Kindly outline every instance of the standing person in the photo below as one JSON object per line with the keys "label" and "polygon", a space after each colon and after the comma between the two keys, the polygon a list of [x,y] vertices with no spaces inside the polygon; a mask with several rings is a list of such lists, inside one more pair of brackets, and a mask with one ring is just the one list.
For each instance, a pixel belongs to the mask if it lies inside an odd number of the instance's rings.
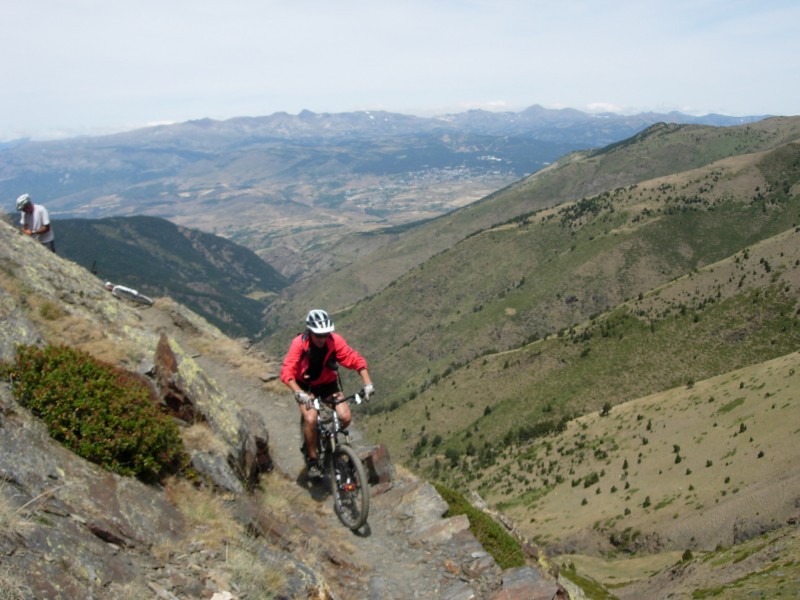
{"label": "standing person", "polygon": [[[375,392],[367,367],[367,362],[362,356],[348,345],[344,338],[334,333],[334,324],[325,310],[314,309],[309,312],[306,319],[306,331],[293,339],[283,362],[280,377],[281,381],[293,391],[301,413],[309,478],[320,478],[322,474],[317,463],[317,431],[316,427],[317,413],[312,404],[314,398],[326,398],[332,395],[342,398],[336,368],[337,364],[358,372],[362,380],[366,400]],[[340,403],[335,408],[343,428],[349,427],[352,417],[348,403]]]}
{"label": "standing person", "polygon": [[33,237],[47,247],[53,252],[55,252],[54,239],[54,233],[52,229],[47,209],[41,205],[34,205],[28,193],[18,196],[16,203],[16,209],[22,213],[20,223],[23,233]]}

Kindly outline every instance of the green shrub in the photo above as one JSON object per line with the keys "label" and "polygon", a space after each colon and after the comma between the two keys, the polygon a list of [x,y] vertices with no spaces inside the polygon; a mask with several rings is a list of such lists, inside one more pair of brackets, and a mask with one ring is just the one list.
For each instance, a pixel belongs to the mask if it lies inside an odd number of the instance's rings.
{"label": "green shrub", "polygon": [[177,426],[169,416],[160,411],[151,397],[151,390],[137,375],[97,360],[84,352],[65,346],[47,346],[43,348],[18,346],[15,364],[5,366],[6,374],[11,377],[14,392],[19,402],[46,423],[51,436],[82,457],[120,475],[133,476],[147,482],[157,481],[181,468],[185,458]]}
{"label": "green shrub", "polygon": [[453,516],[464,514],[468,517],[471,531],[487,552],[493,556],[497,564],[503,569],[524,566],[526,562],[520,545],[515,538],[507,532],[487,514],[471,505],[461,493],[440,484],[434,484],[437,490],[450,507],[446,516]]}

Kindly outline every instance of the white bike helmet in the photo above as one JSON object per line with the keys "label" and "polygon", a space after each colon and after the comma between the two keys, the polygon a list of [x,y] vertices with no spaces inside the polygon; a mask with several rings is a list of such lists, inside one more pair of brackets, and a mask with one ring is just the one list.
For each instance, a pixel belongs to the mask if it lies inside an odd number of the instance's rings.
{"label": "white bike helmet", "polygon": [[25,194],[21,195],[17,198],[16,203],[16,207],[17,211],[23,211],[31,202],[30,194]]}
{"label": "white bike helmet", "polygon": [[326,311],[318,309],[313,309],[308,314],[306,320],[306,325],[311,332],[317,334],[326,334],[334,331],[334,325]]}

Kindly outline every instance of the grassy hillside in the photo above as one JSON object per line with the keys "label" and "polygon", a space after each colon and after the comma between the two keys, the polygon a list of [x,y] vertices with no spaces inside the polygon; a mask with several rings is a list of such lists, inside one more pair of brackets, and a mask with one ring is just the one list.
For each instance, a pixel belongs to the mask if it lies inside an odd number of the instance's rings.
{"label": "grassy hillside", "polygon": [[772,151],[726,159],[700,169],[654,179],[518,218],[476,234],[415,268],[380,293],[336,315],[337,325],[360,343],[371,360],[382,387],[384,407],[407,401],[432,383],[478,357],[511,349],[571,326],[707,265],[721,260],[799,223],[800,199],[796,186],[800,175],[800,144],[789,144]]}
{"label": "grassy hillside", "polygon": [[[367,356],[380,394],[358,418],[370,438],[385,442],[395,457],[427,476],[463,492],[475,491],[515,522],[521,533],[558,553],[579,553],[563,560],[606,584],[642,585],[647,575],[680,562],[685,551],[706,552],[748,539],[785,523],[794,509],[797,451],[791,442],[800,430],[796,396],[800,338],[800,125],[799,119],[783,119],[743,128],[656,127],[599,153],[568,156],[556,165],[473,206],[404,232],[398,239],[328,279],[318,278],[314,292],[304,295],[297,286],[287,307],[302,315],[296,300],[335,309],[336,327]],[[588,569],[582,555],[651,555],[650,565],[625,578],[619,565]],[[357,300],[399,270],[404,273],[381,290]]]}
{"label": "grassy hillside", "polygon": [[[381,393],[370,406],[369,430],[408,460],[426,426],[430,439],[441,434],[443,447],[464,452],[468,444],[458,439],[480,418],[485,438],[493,444],[513,430],[566,417],[718,374],[796,349],[797,335],[777,335],[773,330],[796,303],[796,285],[783,290],[778,284],[795,272],[796,225],[800,222],[800,143],[800,119],[776,119],[743,128],[656,126],[630,140],[590,155],[575,155],[525,181],[472,206],[403,233],[391,256],[383,260],[379,251],[352,266],[364,280],[379,269],[390,272],[400,263],[411,264],[428,241],[447,246],[446,233],[462,239],[404,274],[380,292],[335,313],[336,326],[367,356]],[[292,297],[296,331],[306,307],[335,305],[338,287],[318,279],[317,294]],[[738,343],[719,344],[721,330]],[[592,191],[572,202],[561,202],[565,197]],[[763,239],[776,241],[756,251]],[[760,316],[750,313],[752,305],[764,311]],[[560,205],[540,209],[547,200]],[[499,225],[481,227],[492,219]],[[520,397],[527,399],[520,414]]]}
{"label": "grassy hillside", "polygon": [[[692,570],[707,573],[722,564],[720,551],[755,538],[756,548],[741,547],[729,553],[739,562],[767,544],[757,536],[782,528],[797,512],[794,504],[800,476],[796,468],[800,450],[794,442],[800,428],[800,352],[793,353],[690,385],[682,386],[614,407],[606,414],[595,412],[570,422],[562,433],[544,436],[534,444],[510,444],[490,468],[466,469],[480,478],[479,489],[486,498],[514,520],[523,534],[550,548],[559,563],[577,565],[577,571],[611,588],[618,595],[618,588],[635,584],[633,597],[656,597],[640,588],[651,573],[663,569],[669,572],[687,551],[699,559]],[[757,561],[741,564],[712,585],[710,577],[693,576],[692,586],[714,589],[774,567],[778,555],[792,573],[798,568],[786,554],[776,552]],[[761,590],[778,589],[780,578],[758,584]],[[782,534],[797,538],[797,529]]]}
{"label": "grassy hillside", "polygon": [[[628,140],[597,151],[570,154],[539,172],[466,207],[416,225],[347,237],[324,253],[312,275],[289,288],[282,301],[270,307],[268,325],[270,331],[277,333],[288,326],[292,332],[304,307],[314,305],[339,310],[365,297],[376,294],[394,281],[398,285],[409,285],[410,270],[440,253],[445,252],[469,236],[502,223],[569,201],[575,201],[661,177],[702,167],[724,158],[776,148],[800,136],[800,118],[775,118],[740,127],[718,127],[667,125],[656,125]],[[432,272],[442,280],[459,279],[471,266],[453,264],[443,273]],[[393,305],[392,295],[376,299],[376,306]],[[534,264],[519,267],[525,271],[533,271]]]}
{"label": "grassy hillside", "polygon": [[138,216],[101,219],[60,219],[55,224],[58,253],[96,273],[99,278],[132,287],[149,296],[169,296],[199,313],[227,333],[236,336],[254,336],[261,330],[264,305],[287,283],[284,278],[252,252],[221,237],[182,227],[160,218]]}
{"label": "grassy hillside", "polygon": [[[463,244],[493,235],[495,247],[537,228],[542,245],[539,287],[550,286],[541,305],[563,323],[559,331],[505,350],[492,351],[436,371],[434,361],[407,398],[390,401],[389,410],[365,417],[370,436],[383,440],[400,459],[429,477],[464,491],[473,490],[516,523],[520,533],[558,553],[571,554],[560,560],[624,597],[646,597],[656,589],[646,576],[665,568],[661,589],[692,564],[708,578],[686,576],[684,591],[699,586],[716,593],[738,581],[758,582],[762,589],[780,589],[780,580],[767,584],[755,574],[771,565],[758,548],[748,552],[761,557],[720,573],[715,551],[784,525],[795,513],[800,415],[797,397],[800,356],[800,148],[795,143],[766,153],[718,162],[709,168],[656,180],[552,210],[475,236]],[[494,309],[495,320],[513,323],[529,295],[510,287]],[[588,298],[612,302],[614,297],[627,299],[579,320]],[[631,555],[643,557],[636,568],[620,560],[599,560],[586,555]],[[463,339],[482,341],[478,319],[461,331]],[[686,549],[706,558],[685,564],[674,574]],[[560,238],[568,238],[571,247],[557,246]],[[515,260],[508,245],[505,265]],[[483,285],[490,285],[495,274],[488,272]],[[447,340],[446,327],[436,332]]]}
{"label": "grassy hillside", "polygon": [[[562,420],[673,387],[686,385],[800,349],[800,326],[797,303],[800,296],[800,234],[795,227],[720,262],[709,265],[558,334],[511,350],[483,355],[420,388],[413,398],[391,411],[366,418],[372,432],[407,460],[416,455],[441,454],[448,448],[460,455],[487,446],[495,453],[507,445],[535,437],[537,424],[558,425]],[[436,451],[432,443],[437,436],[441,438]],[[419,448],[426,437],[430,446]]]}

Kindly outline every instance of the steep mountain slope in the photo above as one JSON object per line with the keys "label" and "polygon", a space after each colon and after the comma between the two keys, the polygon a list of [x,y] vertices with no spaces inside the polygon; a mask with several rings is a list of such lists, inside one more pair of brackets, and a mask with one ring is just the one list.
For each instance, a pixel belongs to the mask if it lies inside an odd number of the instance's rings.
{"label": "steep mountain slope", "polygon": [[[539,172],[468,206],[438,218],[412,226],[378,231],[355,238],[351,236],[327,251],[316,264],[312,276],[298,282],[285,291],[286,302],[275,302],[269,309],[267,327],[274,330],[296,322],[300,312],[294,299],[302,298],[305,305],[327,306],[332,310],[339,310],[363,298],[377,293],[418,265],[479,231],[567,201],[575,201],[658,177],[698,168],[724,158],[771,149],[797,138],[800,131],[800,118],[775,118],[740,127],[707,127],[658,124],[623,142],[598,150],[571,154]],[[456,279],[461,267],[455,264],[447,274],[428,271],[430,276],[444,281]],[[521,247],[519,255],[523,255],[528,251]],[[506,283],[514,283],[512,275]]]}
{"label": "steep mountain slope", "polygon": [[[641,582],[645,574],[665,567],[681,585],[720,590],[779,561],[796,574],[790,554],[764,555],[715,579],[705,561],[716,566],[715,546],[742,542],[796,520],[797,450],[791,441],[800,428],[796,400],[800,313],[800,144],[791,140],[764,151],[733,156],[690,170],[647,180],[517,218],[475,234],[414,269],[384,291],[337,314],[337,326],[353,335],[376,359],[370,369],[385,395],[381,412],[368,418],[368,434],[398,449],[403,460],[428,476],[477,493],[515,522],[520,531],[557,552],[663,554],[642,559],[638,567],[599,565],[583,558],[567,558],[611,585],[633,580],[627,598],[671,590],[667,573],[652,585]],[[701,559],[672,568],[686,550],[710,552]],[[799,536],[796,530],[768,534],[785,547]],[[637,149],[638,140],[609,150]],[[769,469],[758,462],[776,455]],[[743,557],[758,551],[742,549]]]}
{"label": "steep mountain slope", "polygon": [[[418,413],[433,400],[450,406],[465,389],[478,398],[469,423],[488,405],[514,405],[518,397],[537,397],[523,417],[549,420],[585,410],[597,410],[607,399],[613,403],[738,368],[764,357],[790,351],[797,342],[792,336],[774,336],[770,329],[795,302],[796,288],[767,290],[795,272],[795,238],[789,233],[782,244],[763,246],[774,250],[751,260],[745,250],[764,236],[792,230],[798,221],[798,144],[791,144],[772,152],[719,163],[707,169],[657,180],[557,209],[474,236],[391,288],[386,294],[402,294],[404,325],[394,325],[395,331],[381,330],[382,323],[394,315],[391,311],[371,325],[378,338],[363,334],[362,345],[391,336],[398,350],[388,355],[381,347],[368,348],[378,357],[372,369],[387,387],[385,408],[413,399]],[[626,299],[644,295],[674,279],[709,267],[716,260],[728,265],[726,277],[705,276],[705,286],[692,280],[685,296],[639,316],[631,308],[567,335],[568,343],[547,342],[549,349],[525,343],[581,323]],[[768,312],[753,322],[766,324],[762,334],[753,338],[759,345],[746,353],[704,337],[702,347],[688,335],[707,325],[693,325],[694,310],[718,311],[717,326],[736,338],[735,316],[738,304],[752,304],[751,288],[762,289]],[[504,420],[494,412],[495,434],[501,436],[515,426],[515,412],[507,411]],[[397,436],[406,418],[390,418],[380,424],[384,435]],[[608,340],[623,335],[625,346],[592,350],[589,340]],[[382,294],[352,311],[366,322]],[[602,363],[603,358],[623,354],[634,362],[612,368]],[[560,407],[566,399],[579,400],[564,412],[547,416],[548,406]],[[594,369],[572,373],[562,367],[574,362]],[[455,269],[467,266],[463,277],[440,276]],[[344,315],[345,327],[359,330],[359,323],[350,323]],[[656,346],[650,329],[664,338]],[[702,351],[703,361],[693,361],[690,356]],[[501,354],[519,348],[521,356]],[[411,436],[405,443],[409,448],[418,441]],[[426,291],[412,301],[416,290]],[[677,323],[668,319],[678,311]],[[477,298],[472,288],[485,295]]]}
{"label": "steep mountain slope", "polygon": [[[409,458],[424,432],[401,431],[399,424],[419,421],[414,415],[425,414],[424,433],[430,439],[439,434],[445,444],[464,452],[471,436],[469,432],[479,423],[483,444],[497,446],[537,435],[537,423],[554,429],[564,417],[583,414],[658,391],[700,380],[791,352],[800,346],[800,324],[796,308],[800,286],[800,232],[793,228],[720,262],[708,265],[592,318],[549,337],[505,351],[487,353],[438,377],[433,377],[400,409],[374,417],[374,428],[380,428],[382,437]],[[470,397],[466,407],[461,399],[466,392]]]}
{"label": "steep mountain slope", "polygon": [[179,226],[161,218],[138,216],[92,220],[84,219],[59,219],[55,226],[58,232],[58,252],[96,274],[102,280],[132,287],[149,296],[169,296],[200,314],[229,334],[235,336],[253,336],[261,330],[261,314],[270,298],[286,285],[286,280],[270,266],[251,251],[218,236]]}
{"label": "steep mountain slope", "polygon": [[[337,325],[356,338],[369,355],[385,386],[385,402],[403,401],[436,378],[485,353],[513,348],[522,343],[554,332],[698,268],[731,255],[750,244],[789,228],[797,219],[797,144],[785,143],[800,134],[800,119],[780,119],[742,128],[658,127],[625,144],[594,155],[574,156],[488,199],[405,233],[401,240],[337,273],[309,282],[309,293],[289,288],[285,314],[293,316],[293,332],[307,307],[317,305],[336,310],[357,299],[356,292],[368,293],[370,282],[381,281],[401,264],[408,272],[374,295],[336,314]],[[540,207],[578,193],[591,193],[561,208],[544,211]],[[428,244],[441,253],[411,269],[408,254],[423,258]],[[492,228],[481,223],[506,223]],[[736,155],[759,148],[768,150]]]}
{"label": "steep mountain slope", "polygon": [[[793,441],[800,423],[797,389],[800,384],[800,351],[778,358],[614,407],[604,416],[594,413],[570,422],[563,433],[542,438],[538,444],[510,449],[508,461],[520,460],[525,466],[519,470],[531,481],[527,484],[518,483],[502,500],[503,510],[519,523],[519,528],[530,537],[565,552],[586,555],[604,553],[652,554],[668,552],[681,554],[688,550],[710,560],[715,549],[731,547],[796,522],[800,512],[795,504],[800,477],[797,446]],[[735,579],[770,566],[770,561],[761,560],[759,568],[743,567]],[[800,528],[790,527],[782,533],[797,538]],[[549,485],[541,485],[541,477],[550,478]],[[646,579],[641,572],[629,579]],[[669,566],[678,562],[673,553]]]}
{"label": "steep mountain slope", "polygon": [[[502,224],[478,231],[410,271],[384,290],[335,314],[337,327],[370,357],[372,373],[382,393],[377,414],[367,418],[369,436],[387,442],[408,465],[459,488],[478,490],[493,506],[513,516],[525,533],[563,549],[565,532],[574,532],[573,549],[595,552],[621,536],[631,519],[591,532],[603,515],[595,509],[585,511],[587,526],[538,514],[543,496],[557,505],[572,481],[579,481],[570,503],[600,488],[573,464],[543,459],[541,444],[582,455],[597,451],[603,465],[610,447],[574,448],[573,437],[539,440],[565,427],[570,418],[641,397],[679,387],[694,387],[704,380],[796,352],[800,345],[798,302],[800,295],[800,149],[797,119],[764,122],[765,129],[654,128],[632,140],[589,156],[579,156],[530,178],[531,184],[547,187],[550,175],[560,169],[589,172],[592,176],[558,182],[574,192],[618,177],[634,168],[660,169],[658,160],[641,164],[641,156],[659,157],[667,173],[533,213],[520,212]],[[659,511],[660,547],[682,552],[691,545],[670,529],[686,522]],[[740,484],[742,499],[771,482],[756,471]],[[522,202],[513,187],[457,214],[484,209],[502,198]],[[697,548],[713,549],[712,532],[694,524]],[[752,402],[762,434],[772,427],[753,396]],[[770,513],[780,523],[794,503],[786,496],[779,512]],[[781,410],[786,435],[800,427]],[[412,237],[457,215],[450,215],[412,231]],[[737,527],[757,532],[765,523],[754,519]],[[723,531],[729,536],[737,513],[731,508]],[[706,166],[668,173],[683,161]],[[653,485],[658,476],[648,469],[640,481]],[[702,439],[702,431],[688,429],[685,439]],[[375,268],[393,268],[393,263],[376,262]],[[353,265],[367,276],[369,264]],[[671,485],[675,477],[663,477],[661,485]],[[553,524],[538,529],[540,519]],[[405,241],[415,250],[422,244]]]}

